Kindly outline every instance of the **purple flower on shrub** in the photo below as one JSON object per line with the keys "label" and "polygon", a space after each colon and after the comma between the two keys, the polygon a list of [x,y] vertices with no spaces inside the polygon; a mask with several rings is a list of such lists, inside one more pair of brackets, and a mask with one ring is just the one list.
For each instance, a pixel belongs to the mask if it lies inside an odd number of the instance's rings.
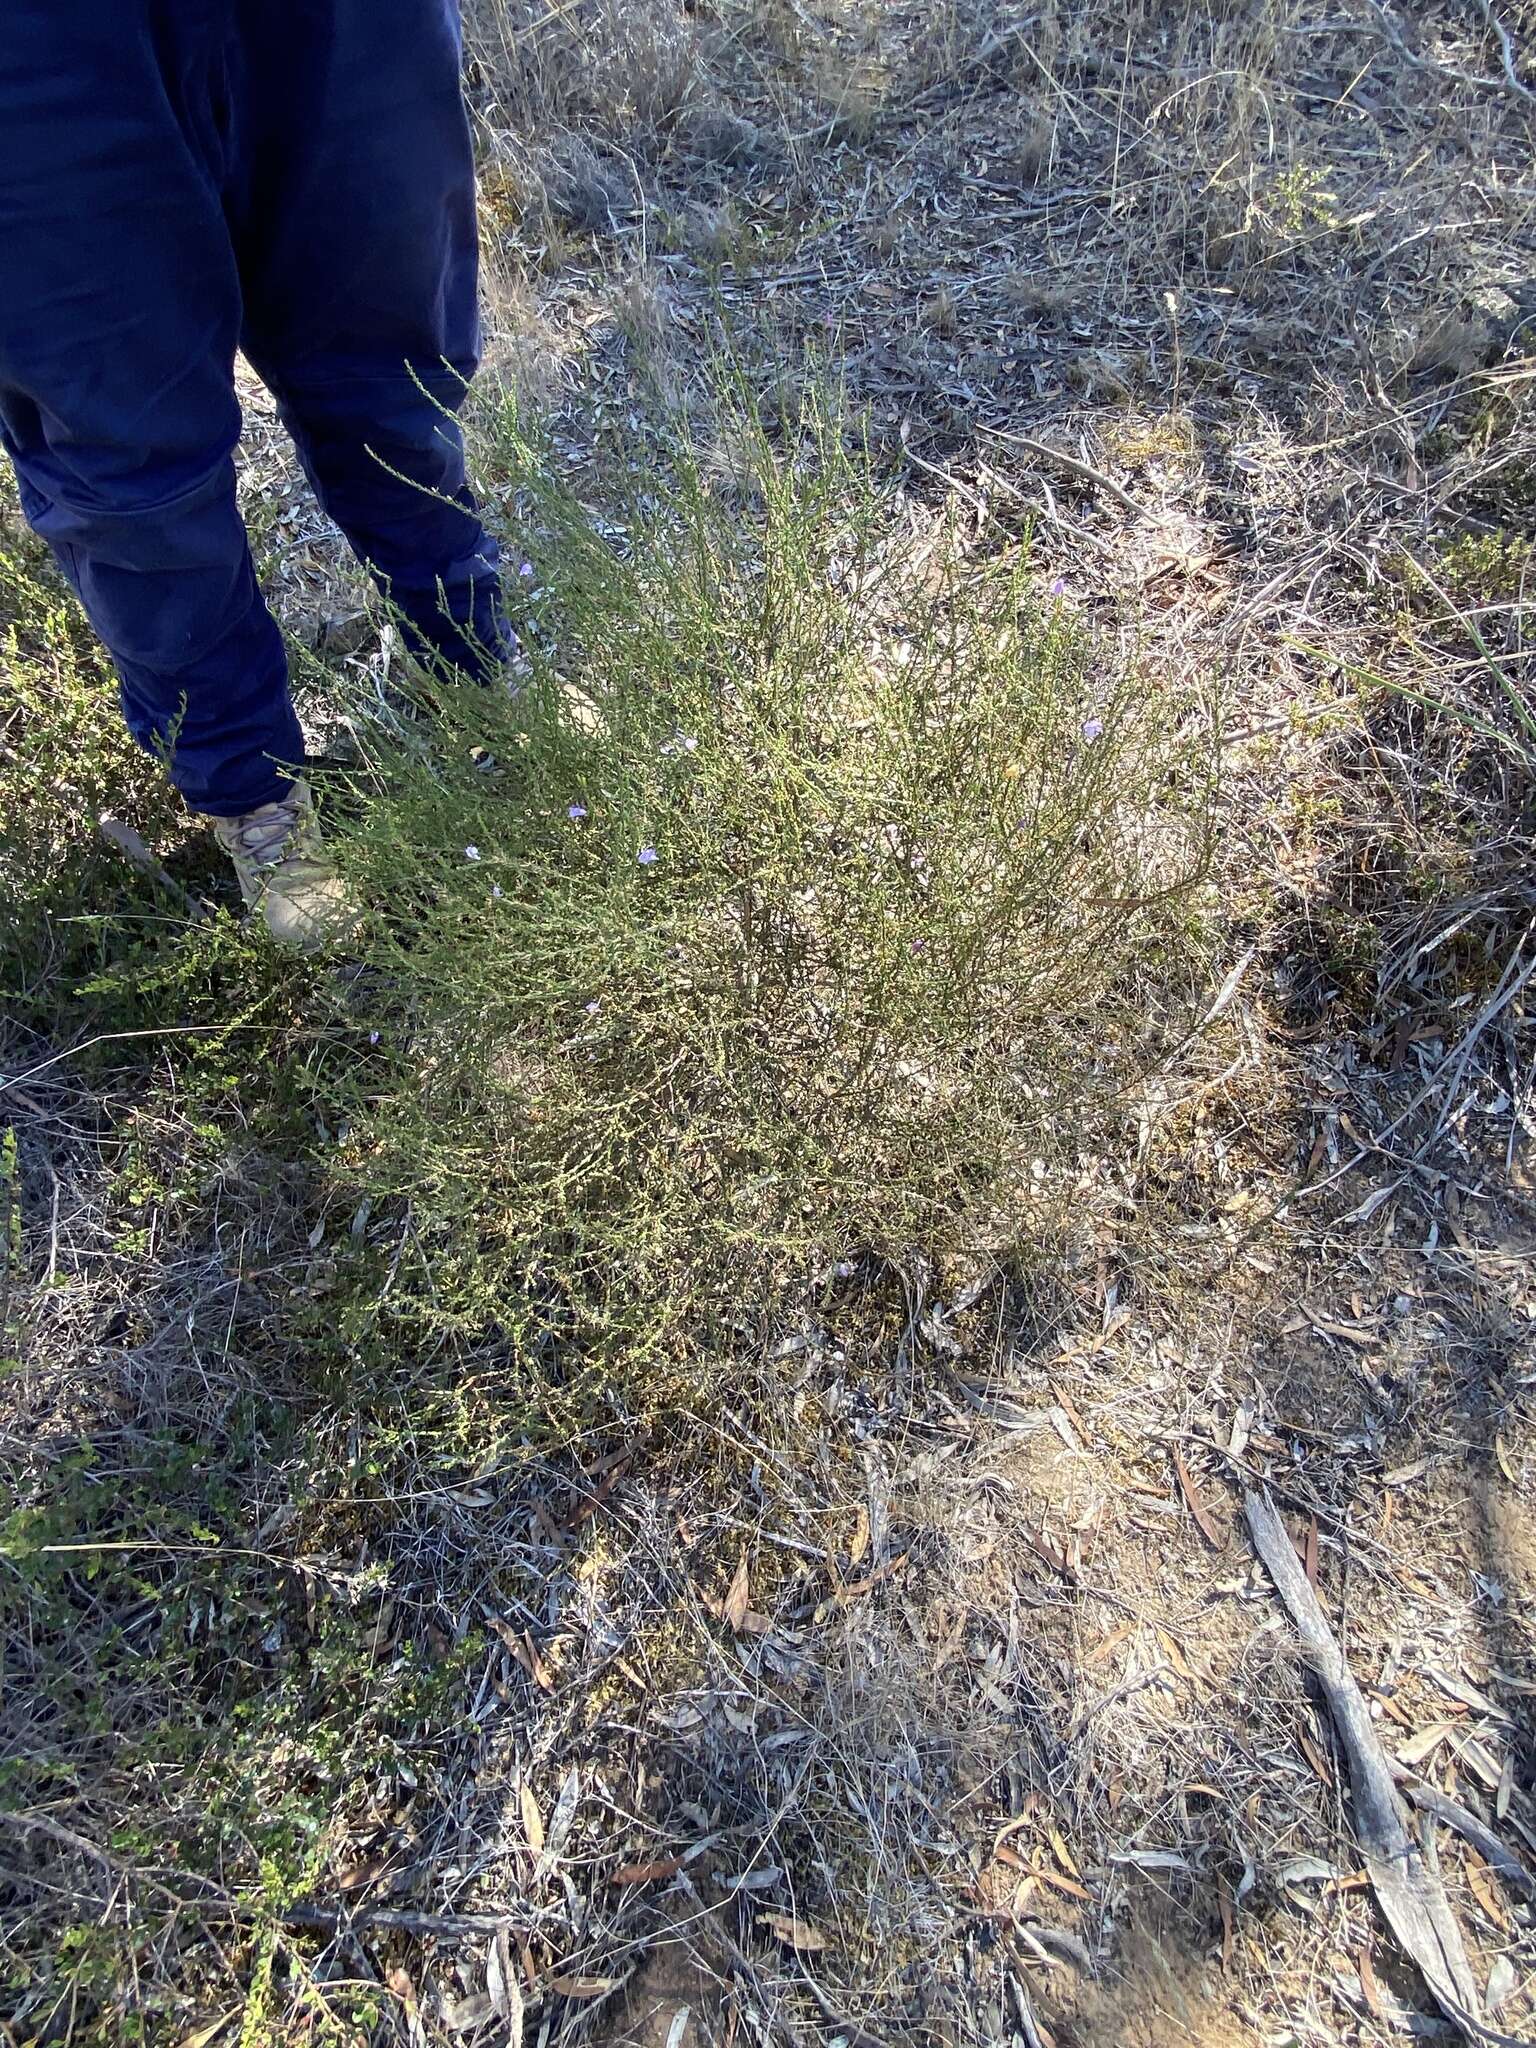
{"label": "purple flower on shrub", "polygon": [[1049,587],[1049,594],[1054,598],[1061,598],[1065,593],[1066,586],[1064,578],[1058,576],[1051,583]]}
{"label": "purple flower on shrub", "polygon": [[579,822],[585,819],[588,814],[587,807],[579,803],[572,803],[567,810],[567,817],[574,822]]}
{"label": "purple flower on shrub", "polygon": [[638,864],[645,866],[653,865],[658,860],[658,854],[654,847],[647,846],[640,849],[637,855]]}
{"label": "purple flower on shrub", "polygon": [[1104,725],[1102,719],[1094,716],[1082,722],[1081,731],[1083,739],[1090,744],[1099,739],[1104,731]]}

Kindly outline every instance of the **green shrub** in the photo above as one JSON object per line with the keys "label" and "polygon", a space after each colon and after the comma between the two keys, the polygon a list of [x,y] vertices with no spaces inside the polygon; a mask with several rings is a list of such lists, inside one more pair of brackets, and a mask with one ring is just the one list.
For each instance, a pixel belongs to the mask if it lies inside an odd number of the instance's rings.
{"label": "green shrub", "polygon": [[[388,732],[359,718],[366,757],[331,829],[373,917],[377,1044],[350,1110],[345,1164],[370,1196],[408,1202],[434,1284],[415,1304],[434,1323],[497,1321],[526,1346],[573,1334],[646,1363],[661,1342],[755,1320],[790,1286],[855,1253],[1014,1246],[1041,1213],[1042,1175],[1079,1144],[1085,1103],[1114,1093],[1158,1041],[1144,1027],[1179,1014],[1189,955],[1188,887],[1203,872],[1211,732],[1200,706],[1134,669],[1106,677],[1099,649],[1059,598],[1042,591],[1023,552],[982,560],[945,529],[914,530],[858,452],[816,418],[786,456],[751,422],[732,433],[738,472],[730,489],[691,459],[633,510],[620,547],[605,541],[510,417],[501,423],[497,464],[525,508],[545,584],[522,697],[425,686],[433,716]],[[573,682],[600,705],[599,730],[568,704]]]}

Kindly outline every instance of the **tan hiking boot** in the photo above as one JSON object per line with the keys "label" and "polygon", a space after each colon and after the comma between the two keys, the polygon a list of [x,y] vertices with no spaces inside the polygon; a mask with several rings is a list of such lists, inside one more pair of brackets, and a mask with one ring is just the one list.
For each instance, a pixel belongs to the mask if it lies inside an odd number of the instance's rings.
{"label": "tan hiking boot", "polygon": [[353,937],[361,921],[342,880],[325,852],[309,786],[302,779],[294,781],[287,796],[242,816],[214,821],[215,838],[233,862],[245,904],[254,912],[262,914],[274,941],[308,953]]}

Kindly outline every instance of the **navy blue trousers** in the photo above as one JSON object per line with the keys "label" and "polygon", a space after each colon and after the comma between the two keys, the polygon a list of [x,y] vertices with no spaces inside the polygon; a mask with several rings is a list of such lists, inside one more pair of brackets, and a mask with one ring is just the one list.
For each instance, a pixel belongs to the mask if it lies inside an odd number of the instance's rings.
{"label": "navy blue trousers", "polygon": [[16,466],[25,516],[49,543],[116,664],[128,726],[145,747],[163,754],[191,807],[232,816],[283,795],[303,755],[280,635],[259,591],[237,504],[232,456],[241,426],[232,369],[240,348],[274,395],[319,499],[402,615],[415,650],[485,679],[509,650],[499,602],[496,552],[466,487],[462,439],[455,415],[477,361],[477,251],[470,139],[460,89],[460,33],[456,0],[6,0],[0,11],[0,437]]}

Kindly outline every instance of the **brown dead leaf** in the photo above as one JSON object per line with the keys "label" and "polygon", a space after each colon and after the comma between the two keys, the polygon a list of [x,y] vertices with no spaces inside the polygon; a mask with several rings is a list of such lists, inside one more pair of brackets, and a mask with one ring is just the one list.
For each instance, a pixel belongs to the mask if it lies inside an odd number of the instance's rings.
{"label": "brown dead leaf", "polygon": [[537,1857],[542,1853],[545,1843],[545,1829],[536,1798],[526,1781],[519,1786],[519,1803],[525,1838],[530,1851]]}
{"label": "brown dead leaf", "polygon": [[1334,1782],[1333,1773],[1324,1752],[1303,1727],[1297,1727],[1297,1741],[1309,1765],[1324,1786],[1331,1788]]}
{"label": "brown dead leaf", "polygon": [[1466,1846],[1466,1873],[1469,1888],[1491,1922],[1502,1931],[1509,1932],[1510,1920],[1507,1909],[1490,1879],[1487,1864],[1475,1850]]}
{"label": "brown dead leaf", "polygon": [[493,1629],[525,1674],[545,1692],[554,1692],[555,1680],[529,1632],[516,1630],[505,1618],[493,1615],[490,1618]]}
{"label": "brown dead leaf", "polygon": [[196,2027],[192,2032],[185,2036],[180,2044],[180,2048],[210,2048],[240,2017],[239,2011],[235,2010]]}
{"label": "brown dead leaf", "polygon": [[1178,1675],[1186,1679],[1191,1679],[1194,1675],[1176,1640],[1161,1627],[1157,1627],[1155,1631],[1171,1666]]}
{"label": "brown dead leaf", "polygon": [[525,1631],[523,1638],[524,1653],[526,1660],[525,1668],[541,1690],[551,1693],[555,1690],[555,1680],[531,1635]]}
{"label": "brown dead leaf", "polygon": [[762,1924],[790,1946],[802,1953],[817,1953],[825,1950],[829,1945],[827,1937],[813,1925],[795,1916],[768,1912],[762,1916]]}
{"label": "brown dead leaf", "polygon": [[841,1604],[866,1595],[906,1566],[908,1562],[909,1553],[903,1552],[882,1564],[863,1579],[834,1590],[833,1594],[818,1605],[813,1618],[816,1623],[821,1623]]}
{"label": "brown dead leaf", "polygon": [[625,1980],[619,1977],[606,1977],[575,1975],[563,1975],[548,1979],[547,1988],[551,1993],[573,2000],[592,2000],[606,1996],[620,1987]]}
{"label": "brown dead leaf", "polygon": [[685,1859],[680,1855],[646,1861],[638,1861],[619,1866],[608,1882],[615,1887],[646,1884],[675,1876],[683,1867]]}
{"label": "brown dead leaf", "polygon": [[1220,1551],[1226,1539],[1218,1529],[1205,1506],[1179,1450],[1175,1447],[1172,1454],[1177,1479],[1186,1504],[1201,1534],[1211,1549]]}
{"label": "brown dead leaf", "polygon": [[892,1558],[861,1580],[853,1583],[843,1589],[843,1598],[853,1598],[863,1596],[905,1567],[908,1561],[908,1553],[904,1552]]}
{"label": "brown dead leaf", "polygon": [[348,1868],[341,1873],[337,1881],[338,1888],[345,1892],[359,1889],[372,1884],[387,1873],[393,1860],[391,1852],[385,1852]]}
{"label": "brown dead leaf", "polygon": [[1070,1582],[1075,1578],[1069,1561],[1063,1552],[1059,1550],[1043,1530],[1037,1532],[1026,1528],[1021,1532],[1029,1545],[1051,1569]]}
{"label": "brown dead leaf", "polygon": [[1133,1635],[1138,1625],[1135,1621],[1119,1625],[1083,1655],[1082,1663],[1086,1666],[1097,1664]]}
{"label": "brown dead leaf", "polygon": [[638,1444],[637,1440],[598,1462],[586,1478],[584,1489],[570,1514],[561,1526],[564,1534],[573,1534],[604,1505],[616,1486],[626,1475]]}
{"label": "brown dead leaf", "polygon": [[994,1836],[993,1855],[999,1854],[1010,1837],[1018,1834],[1029,1827],[1037,1810],[1037,1795],[1031,1794],[1026,1797],[1023,1811],[1001,1825]]}
{"label": "brown dead leaf", "polygon": [[1425,1762],[1445,1738],[1455,1732],[1456,1722],[1446,1719],[1433,1724],[1396,1748],[1396,1756],[1401,1763],[1411,1768],[1416,1768]]}
{"label": "brown dead leaf", "polygon": [[740,1559],[733,1579],[723,1604],[722,1615],[728,1627],[736,1634],[741,1634],[749,1606],[750,1584],[748,1557],[743,1553]]}
{"label": "brown dead leaf", "polygon": [[1090,1434],[1080,1412],[1069,1395],[1065,1393],[1055,1381],[1047,1380],[1057,1403],[1065,1414],[1079,1438],[1081,1445],[1086,1446],[1090,1440]]}

